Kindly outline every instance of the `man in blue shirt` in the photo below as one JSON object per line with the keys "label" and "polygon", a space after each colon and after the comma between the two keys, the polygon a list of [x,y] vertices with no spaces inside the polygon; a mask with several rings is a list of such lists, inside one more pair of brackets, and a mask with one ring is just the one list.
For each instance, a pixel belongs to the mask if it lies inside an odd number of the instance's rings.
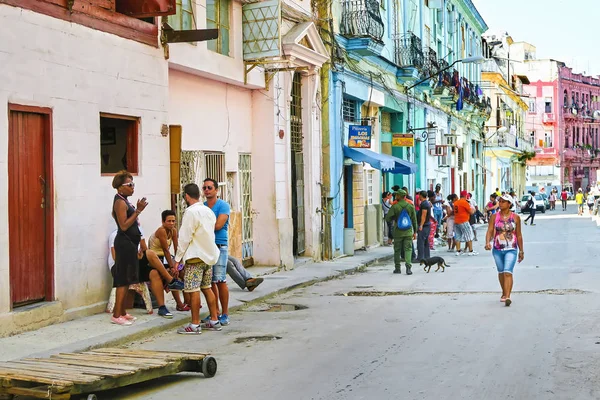
{"label": "man in blue shirt", "polygon": [[206,200],[205,205],[209,207],[214,213],[217,219],[215,226],[215,242],[220,251],[220,255],[217,263],[213,266],[212,283],[212,290],[221,306],[221,312],[219,319],[221,325],[229,325],[228,311],[229,293],[227,282],[228,244],[228,223],[230,212],[230,205],[225,201],[218,198],[218,182],[212,178],[208,178],[203,181],[202,189]]}

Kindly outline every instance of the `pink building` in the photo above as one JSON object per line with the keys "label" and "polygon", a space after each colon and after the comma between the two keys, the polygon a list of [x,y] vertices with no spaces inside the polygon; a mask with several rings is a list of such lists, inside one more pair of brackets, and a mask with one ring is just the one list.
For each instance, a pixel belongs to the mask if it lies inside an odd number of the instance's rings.
{"label": "pink building", "polygon": [[573,73],[571,68],[564,66],[560,69],[561,111],[560,129],[561,135],[561,147],[563,148],[561,164],[563,172],[562,181],[563,185],[573,185],[573,189],[585,188],[589,185],[595,185],[597,181],[597,171],[600,166],[600,79]]}

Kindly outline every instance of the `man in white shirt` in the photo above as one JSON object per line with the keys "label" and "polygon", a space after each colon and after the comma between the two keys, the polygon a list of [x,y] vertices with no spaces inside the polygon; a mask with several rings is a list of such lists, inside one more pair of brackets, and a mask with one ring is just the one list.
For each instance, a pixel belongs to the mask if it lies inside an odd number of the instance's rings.
{"label": "man in white shirt", "polygon": [[184,188],[184,197],[188,207],[184,214],[178,237],[179,244],[175,258],[175,262],[179,264],[185,263],[184,282],[184,292],[190,293],[190,303],[192,318],[191,323],[176,330],[181,334],[200,334],[202,329],[200,325],[200,289],[204,295],[210,312],[210,320],[204,324],[204,329],[221,330],[221,325],[218,319],[216,298],[211,289],[212,279],[212,267],[219,259],[220,251],[215,242],[215,232],[216,216],[212,210],[200,202],[200,189],[195,183],[189,183]]}

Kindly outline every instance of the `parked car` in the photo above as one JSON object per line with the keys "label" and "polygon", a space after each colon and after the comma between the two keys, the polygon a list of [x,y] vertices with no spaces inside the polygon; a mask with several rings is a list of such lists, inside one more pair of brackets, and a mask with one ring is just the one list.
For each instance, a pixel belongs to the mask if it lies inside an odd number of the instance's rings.
{"label": "parked car", "polygon": [[[534,203],[536,210],[541,212],[544,213],[546,212],[546,206],[543,198],[540,194],[536,194],[534,197]],[[529,199],[530,199],[531,195],[527,194],[522,197],[521,202],[521,211],[522,213],[526,213],[530,211],[529,207],[527,205]]]}
{"label": "parked car", "polygon": [[545,193],[541,193],[539,194],[543,199],[543,200],[545,207],[547,210],[550,209],[549,196]]}

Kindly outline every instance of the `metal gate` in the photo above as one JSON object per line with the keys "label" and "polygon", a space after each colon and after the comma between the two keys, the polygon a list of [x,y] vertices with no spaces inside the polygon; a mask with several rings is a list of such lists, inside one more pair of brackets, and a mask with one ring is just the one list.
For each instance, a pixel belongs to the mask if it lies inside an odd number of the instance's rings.
{"label": "metal gate", "polygon": [[181,151],[180,168],[180,193],[177,194],[176,199],[176,210],[178,227],[180,227],[183,214],[187,206],[181,193],[184,187],[189,183],[194,183],[198,184],[201,180],[203,167],[204,155],[203,151],[195,151]]}
{"label": "metal gate", "polygon": [[301,76],[299,72],[295,72],[293,77],[290,108],[291,148],[292,208],[293,230],[293,251],[295,256],[303,254],[305,250],[305,217],[304,194],[304,169],[302,123],[302,96],[301,91],[302,87]]}
{"label": "metal gate", "polygon": [[240,176],[240,193],[242,220],[242,261],[253,258],[253,225],[252,202],[252,189],[251,158],[251,154],[240,154],[238,167]]}

